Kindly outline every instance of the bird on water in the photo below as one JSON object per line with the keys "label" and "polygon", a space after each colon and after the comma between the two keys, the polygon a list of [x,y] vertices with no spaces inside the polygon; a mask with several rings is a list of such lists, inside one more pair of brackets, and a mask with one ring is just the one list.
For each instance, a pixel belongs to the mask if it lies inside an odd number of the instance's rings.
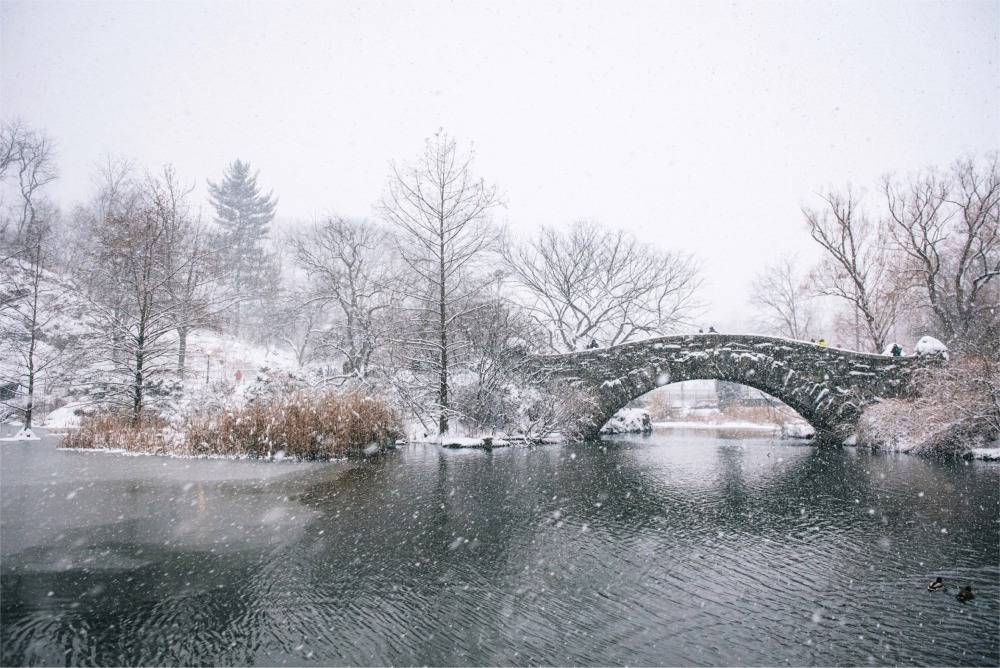
{"label": "bird on water", "polygon": [[936,579],[927,586],[928,591],[938,591],[944,589],[944,585],[941,577],[937,577]]}
{"label": "bird on water", "polygon": [[972,590],[971,586],[965,586],[957,593],[956,598],[960,601],[966,601],[971,600],[975,598]]}

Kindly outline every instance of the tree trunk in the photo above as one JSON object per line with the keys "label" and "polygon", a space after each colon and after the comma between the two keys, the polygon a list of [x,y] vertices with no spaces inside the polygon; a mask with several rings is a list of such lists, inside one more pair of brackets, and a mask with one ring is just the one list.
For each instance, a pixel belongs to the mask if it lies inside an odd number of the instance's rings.
{"label": "tree trunk", "polygon": [[178,364],[177,371],[179,379],[183,381],[185,377],[186,349],[186,340],[188,333],[188,327],[180,327],[177,329],[179,341]]}
{"label": "tree trunk", "polygon": [[439,396],[440,412],[439,432],[442,436],[448,432],[448,375],[447,371],[448,357],[447,353],[446,302],[445,278],[446,274],[445,257],[445,238],[444,221],[443,216],[440,220],[439,253],[440,266],[439,271],[439,317],[440,339],[440,383]]}
{"label": "tree trunk", "polygon": [[34,397],[35,378],[34,361],[35,334],[33,328],[31,336],[27,367],[28,371],[28,379],[27,400],[25,412],[24,429],[29,430],[32,426]]}
{"label": "tree trunk", "polygon": [[141,420],[141,413],[143,405],[143,364],[144,360],[143,337],[140,335],[135,356],[136,363],[134,376],[133,397],[133,417],[132,421],[135,426],[138,426]]}
{"label": "tree trunk", "polygon": [[34,402],[35,374],[34,356],[37,339],[38,303],[41,273],[41,267],[36,263],[33,269],[33,286],[28,354],[27,359],[27,376],[28,381],[27,400],[25,412],[24,428],[29,431],[32,426]]}

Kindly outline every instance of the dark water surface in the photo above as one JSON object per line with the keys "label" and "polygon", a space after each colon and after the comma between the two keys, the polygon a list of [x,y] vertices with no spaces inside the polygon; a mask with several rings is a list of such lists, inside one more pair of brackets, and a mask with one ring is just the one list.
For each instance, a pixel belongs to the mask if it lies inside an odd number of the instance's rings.
{"label": "dark water surface", "polygon": [[[172,459],[58,451],[52,443],[0,443],[0,631],[3,664],[208,665],[623,665],[998,665],[1000,652],[1000,465],[982,462],[946,462],[786,444],[766,439],[724,439],[702,431],[605,442],[467,452],[413,445],[373,463],[306,464]],[[961,604],[953,594],[966,583],[976,591],[976,600]],[[943,576],[949,592],[925,591],[934,576]]]}

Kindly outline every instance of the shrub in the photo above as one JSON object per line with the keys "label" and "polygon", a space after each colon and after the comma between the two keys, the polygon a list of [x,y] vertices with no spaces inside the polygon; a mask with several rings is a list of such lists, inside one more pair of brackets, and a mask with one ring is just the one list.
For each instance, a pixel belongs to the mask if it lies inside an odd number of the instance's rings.
{"label": "shrub", "polygon": [[920,388],[919,396],[908,399],[898,399],[883,401],[865,408],[859,421],[857,443],[864,446],[920,453],[949,454],[965,454],[974,448],[983,447],[1000,436],[1000,364],[990,356],[969,356],[926,369],[915,376],[916,387]]}
{"label": "shrub", "polygon": [[538,441],[557,434],[570,439],[583,438],[590,435],[600,426],[593,423],[593,416],[599,404],[597,397],[589,390],[561,381],[553,381],[541,387],[524,389],[514,394],[513,409],[509,415],[508,435],[531,441]]}

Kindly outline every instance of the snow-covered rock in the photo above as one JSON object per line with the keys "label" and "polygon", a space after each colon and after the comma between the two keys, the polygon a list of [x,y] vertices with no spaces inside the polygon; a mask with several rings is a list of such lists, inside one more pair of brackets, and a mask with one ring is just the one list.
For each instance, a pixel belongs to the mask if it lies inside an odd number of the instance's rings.
{"label": "snow-covered rock", "polygon": [[601,428],[601,434],[638,433],[648,433],[652,431],[652,422],[648,411],[641,409],[634,409],[626,408],[619,411]]}
{"label": "snow-covered rock", "polygon": [[947,360],[948,358],[948,348],[941,341],[929,336],[923,336],[917,343],[914,348],[914,354],[918,356],[940,356]]}
{"label": "snow-covered rock", "polygon": [[815,437],[815,429],[807,423],[803,422],[790,422],[781,424],[781,434],[783,438],[806,439]]}

